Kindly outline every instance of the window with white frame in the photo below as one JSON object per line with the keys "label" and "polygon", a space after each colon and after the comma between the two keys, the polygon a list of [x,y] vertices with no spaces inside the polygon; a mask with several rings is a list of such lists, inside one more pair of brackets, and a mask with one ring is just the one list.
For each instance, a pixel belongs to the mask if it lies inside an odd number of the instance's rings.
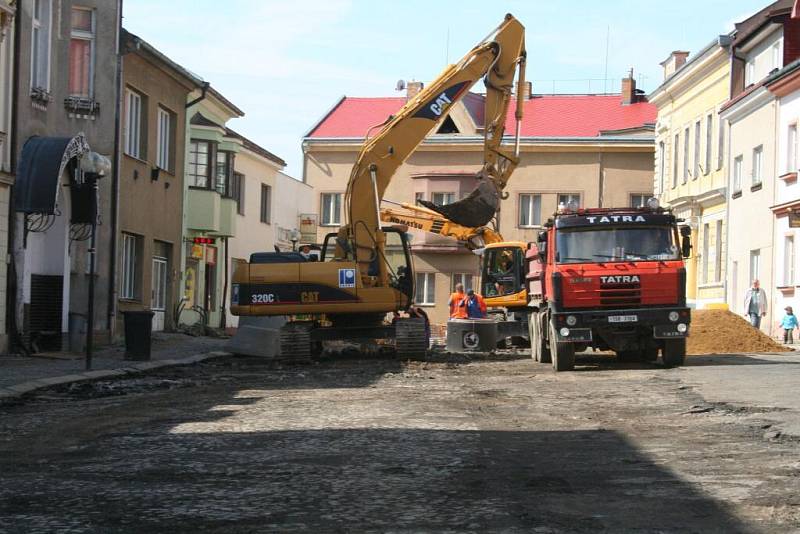
{"label": "window with white frame", "polygon": [[341,193],[323,193],[321,196],[321,210],[322,214],[321,219],[321,225],[326,226],[337,226],[341,224],[341,219],[340,215],[341,207]]}
{"label": "window with white frame", "polygon": [[788,126],[787,139],[787,145],[786,172],[794,172],[798,170],[797,153],[797,142],[798,138],[797,123],[793,123]]}
{"label": "window with white frame", "polygon": [[665,145],[664,141],[660,141],[658,150],[659,164],[658,181],[659,179],[659,192],[663,192],[665,187],[664,181],[665,177]]}
{"label": "window with white frame", "polygon": [[682,183],[686,184],[688,180],[689,168],[689,151],[690,141],[689,136],[690,132],[689,127],[686,127],[684,131],[683,156],[683,166]]}
{"label": "window with white frame", "polygon": [[706,222],[703,226],[702,249],[702,274],[701,279],[703,284],[708,284],[709,264],[710,238],[710,224]]}
{"label": "window with white frame", "polygon": [[723,167],[724,149],[724,140],[725,126],[724,122],[720,119],[718,119],[717,132],[718,136],[717,169],[718,171]]}
{"label": "window with white frame", "polygon": [[435,304],[435,273],[416,273],[416,288],[415,303],[422,305],[431,305]]}
{"label": "window with white frame", "polygon": [[432,202],[438,206],[441,206],[455,202],[455,192],[434,192],[431,196]]}
{"label": "window with white frame", "polygon": [[157,116],[157,161],[156,163],[159,168],[172,172],[173,120],[173,114],[159,106]]}
{"label": "window with white frame", "polygon": [[95,33],[94,10],[87,8],[73,7],[71,11],[71,29],[69,49],[69,75],[68,88],[70,97],[93,98],[94,59],[95,55]]}
{"label": "window with white frame", "polygon": [[784,259],[783,286],[792,286],[795,282],[795,260],[794,235],[787,235],[784,239]]}
{"label": "window with white frame", "polygon": [[647,194],[630,194],[630,207],[635,208],[641,208],[646,207],[647,201],[651,195]]}
{"label": "window with white frame", "polygon": [[713,139],[713,117],[710,113],[706,118],[706,130],[705,151],[705,155],[704,174],[708,174],[711,170],[712,151]]}
{"label": "window with white frame", "polygon": [[760,249],[750,250],[750,273],[749,271],[750,278],[750,282],[754,281],[759,279],[760,275]]}
{"label": "window with white frame", "polygon": [[780,69],[782,66],[782,60],[780,50],[780,41],[775,43],[772,47],[772,70],[776,69]]}
{"label": "window with white frame", "polygon": [[143,100],[142,95],[130,89],[126,89],[126,102],[125,145],[125,153],[135,158],[143,159]]}
{"label": "window with white frame", "polygon": [[234,160],[234,153],[228,151],[218,150],[216,153],[215,178],[215,188],[218,193],[225,197],[230,197],[230,178],[233,172]]}
{"label": "window with white frame", "polygon": [[260,221],[263,223],[270,224],[271,218],[271,186],[266,184],[261,183],[261,204]]}
{"label": "window with white frame", "polygon": [[50,71],[51,35],[52,23],[52,0],[34,0],[33,5],[31,55],[31,88],[49,91]]}
{"label": "window with white frame", "polygon": [[701,121],[699,120],[695,122],[694,131],[694,158],[693,160],[694,166],[692,174],[692,178],[693,180],[698,178],[700,174],[701,163],[700,160],[701,138]]}
{"label": "window with white frame", "polygon": [[752,170],[752,185],[754,186],[760,184],[762,181],[763,153],[763,147],[764,146],[760,145],[753,149]]}
{"label": "window with white frame", "polygon": [[576,193],[560,193],[557,197],[557,204],[560,208],[561,205],[567,206],[571,202],[577,203],[578,207],[581,207],[581,201],[580,194]]}
{"label": "window with white frame", "polygon": [[210,143],[206,141],[191,140],[190,144],[189,157],[187,168],[187,174],[189,178],[189,187],[208,188],[209,174]]}
{"label": "window with white frame", "polygon": [[463,285],[464,291],[475,288],[473,288],[473,275],[466,273],[452,273],[452,281],[451,292],[455,292],[456,285],[460,283]]}
{"label": "window with white frame", "polygon": [[532,227],[541,225],[541,195],[537,194],[519,194],[519,227]]}
{"label": "window with white frame", "polygon": [[122,233],[122,272],[120,294],[121,299],[136,299],[138,288],[137,273],[137,263],[138,259],[137,248],[137,236],[132,234]]}
{"label": "window with white frame", "polygon": [[679,134],[676,133],[674,137],[673,152],[673,159],[672,163],[673,169],[673,175],[672,188],[676,188],[678,184],[678,171],[679,149]]}
{"label": "window with white frame", "polygon": [[733,172],[733,193],[741,192],[742,187],[741,184],[742,179],[743,157],[741,154],[734,159]]}
{"label": "window with white frame", "polygon": [[723,219],[716,220],[715,229],[715,256],[714,279],[715,282],[722,282],[722,273],[723,253],[722,249],[723,243]]}

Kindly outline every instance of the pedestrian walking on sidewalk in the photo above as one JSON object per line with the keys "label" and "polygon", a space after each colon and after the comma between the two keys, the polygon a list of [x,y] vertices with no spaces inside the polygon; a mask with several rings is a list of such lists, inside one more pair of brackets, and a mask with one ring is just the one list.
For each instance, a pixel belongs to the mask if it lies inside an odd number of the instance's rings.
{"label": "pedestrian walking on sidewalk", "polygon": [[760,329],[761,319],[766,316],[767,310],[767,299],[765,291],[760,286],[759,280],[753,280],[752,286],[746,293],[744,305],[745,311],[745,317],[749,317],[752,326],[758,329]]}
{"label": "pedestrian walking on sidewalk", "polygon": [[791,306],[787,306],[785,309],[786,313],[781,322],[781,326],[784,330],[784,344],[793,344],[793,330],[800,327],[797,317],[793,314],[793,310]]}

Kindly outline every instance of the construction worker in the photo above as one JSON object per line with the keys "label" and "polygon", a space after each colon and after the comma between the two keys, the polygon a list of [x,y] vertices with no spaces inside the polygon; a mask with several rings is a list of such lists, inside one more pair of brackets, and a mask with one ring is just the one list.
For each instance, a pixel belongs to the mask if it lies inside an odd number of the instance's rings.
{"label": "construction worker", "polygon": [[451,293],[448,304],[449,304],[449,318],[467,318],[466,309],[459,306],[465,296],[464,287],[462,283],[457,283],[455,287],[455,292]]}
{"label": "construction worker", "polygon": [[484,300],[479,294],[475,293],[473,289],[468,289],[466,296],[460,303],[459,307],[465,309],[468,318],[473,319],[477,319],[486,318],[487,308]]}

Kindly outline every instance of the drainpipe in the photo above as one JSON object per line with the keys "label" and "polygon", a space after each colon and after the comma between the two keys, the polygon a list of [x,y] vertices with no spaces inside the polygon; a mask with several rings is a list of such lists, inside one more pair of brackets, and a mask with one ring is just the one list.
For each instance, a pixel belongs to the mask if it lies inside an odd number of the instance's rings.
{"label": "drainpipe", "polygon": [[122,57],[121,36],[123,0],[117,0],[118,20],[117,30],[115,83],[117,92],[115,118],[114,151],[112,165],[111,219],[109,271],[107,313],[107,329],[109,333],[109,341],[113,342],[116,324],[117,298],[116,268],[117,252],[117,234],[119,226],[119,174],[121,166],[120,158],[121,126],[122,88]]}
{"label": "drainpipe", "polygon": [[187,103],[184,107],[187,109],[198,103],[206,98],[208,89],[210,85],[210,82],[203,82],[201,93],[201,95],[195,99]]}
{"label": "drainpipe", "polygon": [[598,206],[600,208],[602,208],[604,203],[605,172],[603,165],[603,153],[599,151],[598,155],[599,177]]}
{"label": "drainpipe", "polygon": [[[6,299],[6,320],[9,342],[8,352],[11,353],[12,346],[24,349],[17,322],[17,299],[18,275],[15,262],[15,239],[17,215],[14,209],[14,186],[10,186],[9,191],[8,230],[7,249],[9,253],[9,258],[6,285],[7,292]],[[19,87],[20,60],[19,55],[21,5],[18,5],[14,18],[14,32],[13,47],[11,54],[13,59],[12,72],[11,98],[10,149],[9,167],[12,175],[16,174],[18,135],[17,131]]]}
{"label": "drainpipe", "polygon": [[227,303],[227,295],[229,280],[229,267],[228,269],[229,261],[228,237],[223,238],[224,251],[224,278],[222,296],[220,310],[221,308],[220,329],[224,332],[226,327]]}

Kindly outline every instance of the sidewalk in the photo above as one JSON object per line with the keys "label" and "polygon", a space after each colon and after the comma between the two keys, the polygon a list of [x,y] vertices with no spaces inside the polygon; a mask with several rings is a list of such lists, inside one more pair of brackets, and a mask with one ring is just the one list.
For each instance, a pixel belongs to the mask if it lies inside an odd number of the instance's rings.
{"label": "sidewalk", "polygon": [[15,397],[42,387],[84,380],[121,375],[130,372],[142,371],[164,366],[194,363],[208,358],[228,354],[223,352],[228,340],[208,337],[194,337],[177,333],[154,333],[150,362],[124,360],[124,345],[115,345],[96,350],[93,355],[92,371],[85,371],[85,361],[82,356],[77,359],[62,359],[38,357],[8,356],[0,356],[0,398]]}

